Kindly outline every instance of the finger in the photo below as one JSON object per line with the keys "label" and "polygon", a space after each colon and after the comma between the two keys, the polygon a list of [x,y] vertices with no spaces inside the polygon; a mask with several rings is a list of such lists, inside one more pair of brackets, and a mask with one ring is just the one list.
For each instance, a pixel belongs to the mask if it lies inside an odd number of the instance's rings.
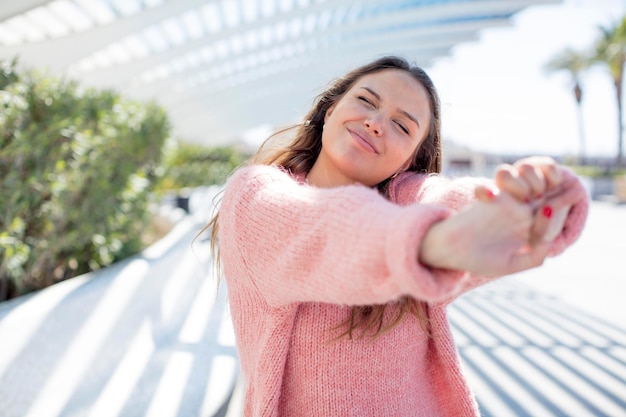
{"label": "finger", "polygon": [[539,166],[539,168],[542,172],[547,183],[547,188],[552,189],[556,188],[563,180],[563,168],[559,166],[555,163],[548,163]]}
{"label": "finger", "polygon": [[550,244],[546,242],[540,242],[527,249],[516,254],[512,260],[512,269],[517,272],[523,271],[532,268],[537,267],[542,265],[550,250]]}
{"label": "finger", "polygon": [[531,191],[531,198],[541,198],[546,191],[548,184],[543,172],[539,166],[526,163],[522,163],[516,167],[518,171],[518,176],[526,182]]}
{"label": "finger", "polygon": [[528,183],[519,177],[517,169],[510,165],[500,165],[497,170],[494,178],[496,185],[500,190],[508,192],[510,194],[519,201],[528,201],[532,196],[532,191]]}
{"label": "finger", "polygon": [[532,157],[524,158],[517,161],[514,165],[515,166],[526,164],[534,166],[542,172],[547,184],[547,189],[551,189],[556,187],[560,184],[564,177],[564,168],[557,163],[553,158],[542,156],[534,156]]}
{"label": "finger", "polygon": [[555,240],[561,233],[563,229],[571,208],[572,207],[568,206],[555,211],[553,215],[549,226],[542,239],[547,242],[551,242]]}
{"label": "finger", "polygon": [[547,193],[544,205],[545,204],[549,204],[554,210],[558,210],[563,207],[568,206],[572,206],[581,200],[585,198],[585,194],[586,192],[584,188],[575,178],[570,178],[562,183],[562,185],[557,189]]}
{"label": "finger", "polygon": [[492,188],[484,185],[480,185],[476,187],[475,192],[475,196],[478,201],[483,202],[489,202],[495,199],[497,192],[492,189]]}
{"label": "finger", "polygon": [[534,246],[541,242],[551,242],[560,234],[567,219],[571,207],[579,201],[584,198],[584,189],[577,187],[569,187],[561,192],[546,199],[546,203],[535,212],[534,223],[531,232],[530,245]]}
{"label": "finger", "polygon": [[[531,232],[529,244],[531,248],[533,248],[540,244],[550,240],[548,234],[554,221],[553,219],[554,209],[549,205],[545,205],[536,212],[532,229],[531,227]],[[561,230],[562,224],[559,230]]]}

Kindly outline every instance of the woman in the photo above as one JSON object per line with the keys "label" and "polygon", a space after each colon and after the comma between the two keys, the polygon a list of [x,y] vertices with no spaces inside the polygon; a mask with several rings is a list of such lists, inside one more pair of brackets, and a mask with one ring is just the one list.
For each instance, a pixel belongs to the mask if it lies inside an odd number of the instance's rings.
{"label": "woman", "polygon": [[572,173],[547,158],[530,158],[499,168],[494,181],[471,179],[448,180],[436,175],[441,169],[440,112],[436,90],[425,72],[396,57],[385,57],[355,70],[335,82],[317,100],[290,144],[270,150],[262,148],[249,166],[239,169],[228,181],[219,213],[212,221],[214,244],[219,236],[219,261],[223,265],[243,375],[246,381],[245,416],[479,416],[478,408],[462,373],[446,317],[445,306],[463,292],[497,277],[540,265],[546,256],[559,254],[580,235],[588,208],[584,189]]}

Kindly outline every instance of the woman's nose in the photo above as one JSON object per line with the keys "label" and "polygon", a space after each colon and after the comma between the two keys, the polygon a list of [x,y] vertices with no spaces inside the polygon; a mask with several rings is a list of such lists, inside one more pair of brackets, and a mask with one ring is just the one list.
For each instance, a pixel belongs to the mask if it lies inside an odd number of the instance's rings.
{"label": "woman's nose", "polygon": [[376,135],[381,135],[382,133],[382,125],[376,117],[370,117],[366,119],[364,123],[366,127]]}

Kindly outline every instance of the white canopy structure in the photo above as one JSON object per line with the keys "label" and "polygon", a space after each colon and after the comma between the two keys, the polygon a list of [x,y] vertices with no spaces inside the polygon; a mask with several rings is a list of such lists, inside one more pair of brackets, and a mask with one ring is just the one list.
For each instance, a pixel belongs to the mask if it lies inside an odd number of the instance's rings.
{"label": "white canopy structure", "polygon": [[90,86],[115,89],[133,98],[154,99],[168,110],[176,136],[182,140],[208,144],[232,143],[241,140],[246,131],[262,125],[279,126],[297,122],[327,81],[353,67],[383,55],[398,54],[426,68],[457,44],[474,40],[481,29],[509,24],[511,16],[522,9],[535,4],[557,3],[561,0],[190,0],[22,0],[0,2],[0,59],[18,58],[21,65],[49,69],[53,74],[66,75]]}

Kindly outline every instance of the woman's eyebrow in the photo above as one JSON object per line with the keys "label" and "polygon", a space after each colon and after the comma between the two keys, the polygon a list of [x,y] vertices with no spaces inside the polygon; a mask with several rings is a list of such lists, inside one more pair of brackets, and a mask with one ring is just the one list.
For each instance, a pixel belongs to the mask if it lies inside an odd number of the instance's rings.
{"label": "woman's eyebrow", "polygon": [[[420,127],[420,125],[416,117],[415,117],[406,111],[401,109],[399,111],[412,121],[419,127]],[[361,87],[361,88],[366,90],[374,96],[376,97],[376,99],[380,101],[381,99],[380,95],[370,88],[366,86]]]}
{"label": "woman's eyebrow", "polygon": [[366,90],[376,97],[378,101],[379,99],[380,101],[380,95],[370,88],[366,86],[361,87],[361,88]]}

